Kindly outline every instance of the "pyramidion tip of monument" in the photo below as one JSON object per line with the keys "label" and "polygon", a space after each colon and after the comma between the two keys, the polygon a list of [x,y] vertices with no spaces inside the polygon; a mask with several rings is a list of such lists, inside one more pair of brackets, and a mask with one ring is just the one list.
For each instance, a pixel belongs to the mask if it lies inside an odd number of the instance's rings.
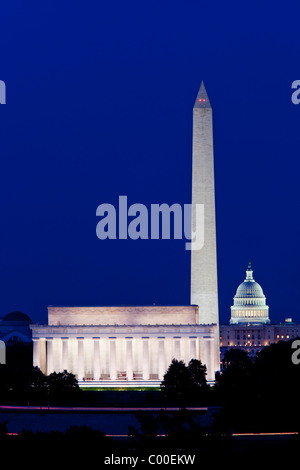
{"label": "pyramidion tip of monument", "polygon": [[194,106],[194,108],[211,108],[211,105],[203,82],[202,80],[201,84]]}

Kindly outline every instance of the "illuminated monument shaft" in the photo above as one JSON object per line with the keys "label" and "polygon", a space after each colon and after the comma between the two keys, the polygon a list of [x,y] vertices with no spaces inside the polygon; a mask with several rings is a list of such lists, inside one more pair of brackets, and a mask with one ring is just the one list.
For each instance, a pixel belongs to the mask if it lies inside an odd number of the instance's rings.
{"label": "illuminated monument shaft", "polygon": [[[202,249],[191,251],[191,304],[199,307],[199,317],[198,319],[200,324],[215,324],[219,326],[218,303],[217,268],[216,245],[215,202],[214,173],[213,137],[212,114],[212,110],[203,82],[202,83],[193,110],[193,165],[192,188],[192,200],[193,206],[196,204],[204,204],[204,245]],[[193,231],[195,231],[195,220],[193,216]],[[216,337],[216,345],[219,341]]]}

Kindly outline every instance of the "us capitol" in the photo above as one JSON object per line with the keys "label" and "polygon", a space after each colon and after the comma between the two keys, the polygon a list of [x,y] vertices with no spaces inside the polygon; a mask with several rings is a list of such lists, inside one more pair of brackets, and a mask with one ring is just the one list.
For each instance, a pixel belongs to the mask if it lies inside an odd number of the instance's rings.
{"label": "us capitol", "polygon": [[254,280],[252,267],[250,261],[246,271],[246,278],[238,287],[234,299],[233,307],[231,305],[231,316],[229,325],[220,325],[220,351],[222,360],[226,351],[230,349],[240,349],[246,351],[250,357],[255,357],[260,351],[263,348],[281,340],[287,341],[300,336],[300,325],[293,323],[292,318],[286,318],[284,323],[275,324],[271,324],[269,316],[269,307],[266,303],[266,297],[260,284]]}

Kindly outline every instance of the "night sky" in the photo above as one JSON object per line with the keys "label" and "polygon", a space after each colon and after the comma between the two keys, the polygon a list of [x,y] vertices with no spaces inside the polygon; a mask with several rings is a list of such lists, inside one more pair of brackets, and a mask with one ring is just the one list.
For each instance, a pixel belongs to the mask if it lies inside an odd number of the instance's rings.
{"label": "night sky", "polygon": [[76,1],[30,1],[0,0],[1,30],[0,80],[6,81],[7,104],[0,107],[1,206],[0,285],[0,317],[13,310],[24,311],[34,322],[47,323],[47,305],[189,305],[190,253],[184,249],[185,240],[99,240],[96,236],[96,208],[101,202],[117,205],[119,195],[128,195],[128,204],[191,203],[192,139],[192,108],[203,79],[213,110],[215,165],[217,241],[220,322],[228,323],[235,289],[244,280],[247,264],[251,259],[255,278],[263,287],[273,323],[288,317],[299,323],[300,213],[300,107],[291,102],[291,83],[300,78],[300,3],[222,1],[206,2],[196,0]]}

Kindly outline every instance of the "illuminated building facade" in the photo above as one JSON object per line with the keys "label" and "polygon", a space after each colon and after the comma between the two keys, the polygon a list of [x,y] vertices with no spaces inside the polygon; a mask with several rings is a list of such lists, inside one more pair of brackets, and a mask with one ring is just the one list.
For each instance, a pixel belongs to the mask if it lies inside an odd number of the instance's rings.
{"label": "illuminated building facade", "polygon": [[230,324],[265,324],[270,323],[269,316],[269,308],[266,304],[266,298],[261,287],[253,278],[253,272],[251,267],[251,263],[249,263],[246,273],[246,279],[239,285],[234,298],[234,304],[231,308],[231,315]]}
{"label": "illuminated building facade", "polygon": [[287,341],[300,336],[300,324],[294,324],[290,318],[287,318],[284,323],[278,324],[271,324],[269,317],[269,308],[266,304],[266,298],[260,285],[254,281],[252,268],[250,262],[246,271],[246,278],[244,282],[240,284],[234,297],[234,304],[231,308],[231,316],[229,325],[220,325],[220,351],[222,360],[226,351],[233,348],[245,350],[250,357],[254,357],[260,352],[262,348],[268,346],[281,340]]}
{"label": "illuminated building facade", "polygon": [[197,323],[198,311],[196,306],[144,306],[140,307],[48,307],[48,325],[33,325],[33,363],[48,375],[54,371],[68,370],[76,375],[79,381],[91,381],[112,386],[112,382],[136,386],[139,380],[144,386],[156,385],[162,378],[173,358],[187,362],[193,358],[200,359],[206,364],[209,381],[214,379],[215,346],[216,325],[201,325]]}

